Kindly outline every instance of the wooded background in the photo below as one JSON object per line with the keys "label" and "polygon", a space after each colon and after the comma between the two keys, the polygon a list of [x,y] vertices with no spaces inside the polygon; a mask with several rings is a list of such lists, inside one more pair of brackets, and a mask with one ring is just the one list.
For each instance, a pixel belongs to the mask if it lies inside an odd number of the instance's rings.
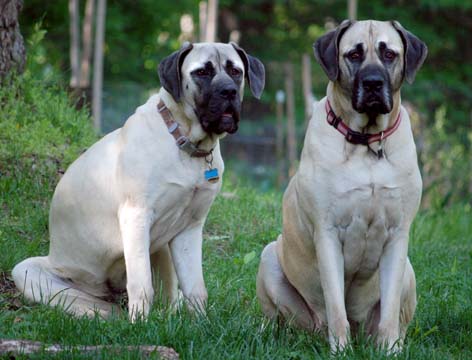
{"label": "wooded background", "polygon": [[[425,185],[426,204],[441,206],[456,200],[469,199],[472,192],[472,165],[470,165],[472,137],[472,91],[472,47],[470,37],[472,30],[472,0],[378,0],[374,1],[358,1],[356,18],[386,20],[395,19],[427,43],[429,55],[414,84],[403,87],[403,98],[411,113]],[[311,70],[309,86],[317,99],[324,96],[327,79],[321,69],[314,61],[312,54],[312,43],[327,30],[332,28],[348,16],[348,0],[303,0],[281,1],[247,0],[219,0],[215,39],[224,42],[234,39],[249,53],[260,58],[267,67],[267,87],[260,102],[252,100],[249,95],[245,99],[241,129],[238,135],[225,140],[229,158],[249,158],[251,170],[262,179],[270,179],[268,187],[276,182],[276,173],[271,171],[274,167],[276,136],[276,91],[287,88],[287,73],[293,73],[294,99],[286,98],[286,107],[293,101],[293,110],[283,110],[283,114],[293,113],[296,120],[297,150],[301,149],[307,112],[302,81],[302,62]],[[157,65],[162,58],[178,48],[183,40],[198,41],[201,32],[202,6],[208,6],[199,1],[120,0],[107,2],[104,43],[104,109],[102,131],[106,132],[120,125],[149,94],[158,88]],[[80,16],[78,23],[82,39],[86,29],[88,0],[63,2],[31,0],[26,2],[20,16],[20,23],[23,35],[30,40],[29,62],[44,74],[44,81],[61,81],[66,85],[73,85],[70,54],[71,47],[69,5],[75,2]],[[251,139],[256,135],[267,145],[254,143]],[[88,51],[84,47],[81,58]]]}

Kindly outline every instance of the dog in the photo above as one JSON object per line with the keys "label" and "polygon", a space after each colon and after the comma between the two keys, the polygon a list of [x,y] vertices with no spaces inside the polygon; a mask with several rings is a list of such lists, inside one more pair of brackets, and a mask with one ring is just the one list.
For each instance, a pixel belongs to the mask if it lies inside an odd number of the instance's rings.
{"label": "dog", "polygon": [[120,308],[110,299],[120,291],[127,291],[130,320],[148,316],[159,278],[166,301],[172,303],[177,300],[180,290],[190,309],[204,311],[207,295],[202,272],[202,230],[211,205],[220,189],[224,165],[220,152],[219,138],[237,131],[245,81],[256,98],[260,98],[265,82],[265,72],[263,64],[234,43],[189,43],[161,61],[158,71],[162,88],[134,113],[121,128],[103,137],[76,160],[68,169],[56,187],[52,200],[49,219],[50,247],[48,256],[28,258],[15,266],[12,273],[15,284],[28,300],[54,306],[61,305],[67,312],[77,315],[98,315],[106,317]]}
{"label": "dog", "polygon": [[334,30],[320,37],[314,45],[315,56],[329,78],[326,97],[314,105],[313,113],[306,135],[299,168],[289,183],[283,198],[283,232],[278,238],[263,249],[257,279],[257,293],[263,312],[270,318],[281,316],[310,331],[327,331],[331,350],[340,351],[349,344],[350,334],[362,328],[390,351],[400,351],[408,324],[416,309],[416,291],[415,274],[407,255],[410,227],[420,204],[422,184],[409,117],[405,109],[401,106],[400,89],[404,79],[412,83],[427,54],[427,46],[397,22],[351,21],[345,20]]}

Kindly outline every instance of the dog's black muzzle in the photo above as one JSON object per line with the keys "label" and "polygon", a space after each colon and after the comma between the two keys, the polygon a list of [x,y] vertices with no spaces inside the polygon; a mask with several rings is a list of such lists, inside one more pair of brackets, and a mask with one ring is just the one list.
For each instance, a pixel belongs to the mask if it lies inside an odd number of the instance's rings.
{"label": "dog's black muzzle", "polygon": [[370,115],[384,114],[388,113],[392,110],[393,104],[392,94],[390,80],[388,73],[384,68],[374,65],[368,65],[360,70],[356,75],[353,88],[352,99],[353,108],[360,113],[366,113]]}
{"label": "dog's black muzzle", "polygon": [[228,76],[215,77],[212,82],[209,90],[204,97],[205,102],[198,107],[197,112],[203,129],[208,133],[212,133],[221,134],[225,132],[232,134],[236,132],[238,128],[239,118],[241,107],[239,88],[235,81]]}

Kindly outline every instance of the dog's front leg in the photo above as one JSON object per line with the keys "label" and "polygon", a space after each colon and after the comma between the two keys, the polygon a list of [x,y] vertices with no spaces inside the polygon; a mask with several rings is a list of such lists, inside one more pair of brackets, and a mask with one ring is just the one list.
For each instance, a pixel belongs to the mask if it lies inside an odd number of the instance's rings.
{"label": "dog's front leg", "polygon": [[315,236],[315,244],[317,255],[321,284],[323,291],[327,317],[330,347],[333,352],[344,349],[348,343],[349,339],[349,325],[346,312],[344,290],[344,261],[341,243],[335,233],[331,230],[322,230],[318,236]]}
{"label": "dog's front leg", "polygon": [[175,237],[170,243],[171,252],[180,287],[190,309],[196,311],[205,312],[204,308],[207,298],[207,291],[204,283],[202,267],[202,232],[203,224],[200,223],[185,230]]}
{"label": "dog's front leg", "polygon": [[390,241],[386,244],[383,254],[380,260],[380,287],[381,309],[379,326],[378,331],[378,343],[382,345],[386,345],[388,349],[395,352],[401,350],[399,323],[403,278],[406,265],[408,246],[408,231],[401,231],[393,236]]}
{"label": "dog's front leg", "polygon": [[149,249],[150,245],[150,221],[149,212],[144,208],[127,203],[121,207],[118,215],[122,239],[127,278],[128,305],[130,318],[133,322],[140,316],[147,317],[153,300],[154,292],[152,284],[152,274],[151,270]]}

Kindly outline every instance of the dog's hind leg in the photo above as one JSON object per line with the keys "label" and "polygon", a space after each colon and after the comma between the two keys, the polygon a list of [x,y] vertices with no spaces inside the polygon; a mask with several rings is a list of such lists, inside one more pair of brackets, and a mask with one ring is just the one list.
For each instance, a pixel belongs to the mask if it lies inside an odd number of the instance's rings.
{"label": "dog's hind leg", "polygon": [[271,319],[276,318],[279,313],[288,321],[293,321],[299,327],[312,331],[316,329],[316,323],[313,318],[312,314],[304,300],[297,290],[292,286],[284,274],[277,257],[276,248],[276,242],[272,242],[265,247],[261,255],[261,260],[257,277],[256,291],[264,313]]}
{"label": "dog's hind leg", "polygon": [[173,262],[170,250],[168,245],[165,245],[151,256],[151,263],[155,293],[159,295],[161,300],[167,305],[172,305],[170,306],[178,305],[179,301],[178,281]]}
{"label": "dog's hind leg", "polygon": [[16,286],[24,295],[27,300],[52,306],[60,306],[67,312],[79,316],[83,315],[94,316],[96,312],[103,317],[107,317],[114,313],[119,313],[119,307],[83,291],[73,283],[59,277],[52,271],[48,256],[28,258],[16,265],[12,271],[12,276]]}

